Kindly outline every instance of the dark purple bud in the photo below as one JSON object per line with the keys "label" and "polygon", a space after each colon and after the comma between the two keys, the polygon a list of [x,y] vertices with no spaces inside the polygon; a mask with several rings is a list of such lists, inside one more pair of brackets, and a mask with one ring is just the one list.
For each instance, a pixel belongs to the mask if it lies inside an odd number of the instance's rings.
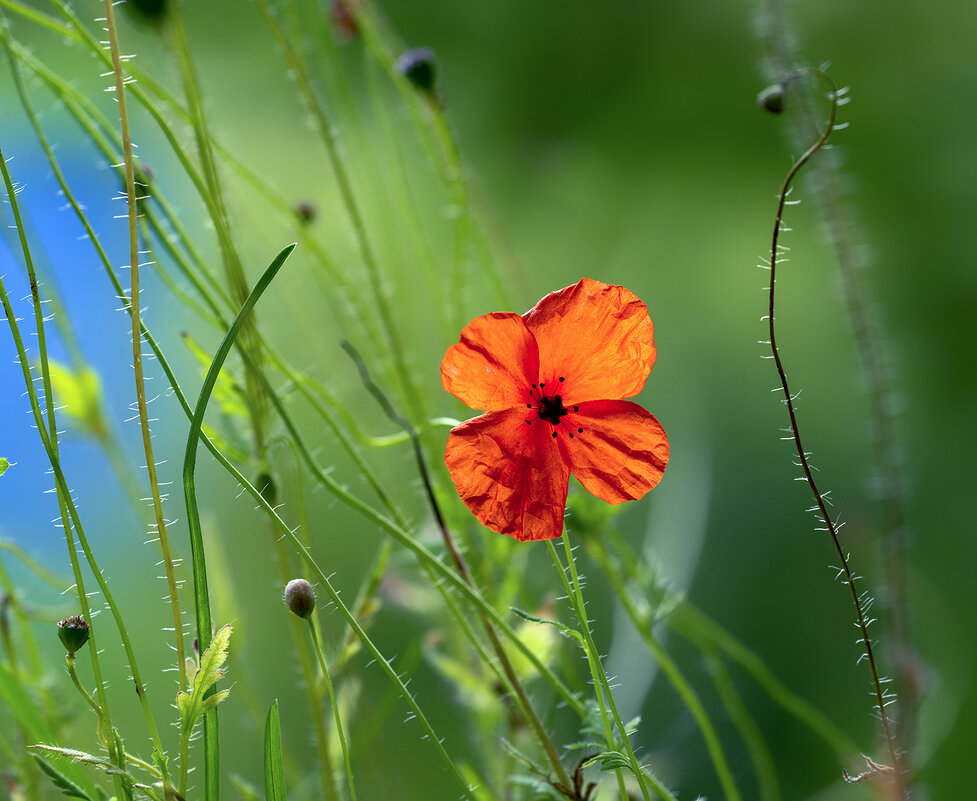
{"label": "dark purple bud", "polygon": [[434,52],[428,47],[419,47],[405,51],[399,58],[397,62],[397,69],[403,76],[419,90],[429,94],[433,93],[436,79],[436,58]]}
{"label": "dark purple bud", "polygon": [[758,107],[773,114],[780,114],[784,109],[786,91],[783,83],[778,83],[769,86],[758,93],[756,100]]}

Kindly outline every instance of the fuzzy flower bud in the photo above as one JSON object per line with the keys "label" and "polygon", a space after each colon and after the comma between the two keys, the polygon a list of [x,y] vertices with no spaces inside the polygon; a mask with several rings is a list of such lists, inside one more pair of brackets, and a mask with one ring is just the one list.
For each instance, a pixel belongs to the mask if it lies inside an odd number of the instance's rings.
{"label": "fuzzy flower bud", "polygon": [[58,636],[69,655],[72,655],[88,641],[90,635],[89,626],[81,616],[76,615],[61,620],[58,624]]}
{"label": "fuzzy flower bud", "polygon": [[306,618],[314,611],[316,601],[314,591],[310,583],[304,579],[292,579],[286,586],[284,594],[285,603],[293,613],[302,618]]}

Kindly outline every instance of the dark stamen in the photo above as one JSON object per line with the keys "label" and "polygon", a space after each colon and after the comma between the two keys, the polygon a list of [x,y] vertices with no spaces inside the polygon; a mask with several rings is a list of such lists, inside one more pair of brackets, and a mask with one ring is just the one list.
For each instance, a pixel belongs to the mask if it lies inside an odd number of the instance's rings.
{"label": "dark stamen", "polygon": [[565,380],[565,378],[563,377],[559,377],[559,381],[562,382],[566,381]]}
{"label": "dark stamen", "polygon": [[582,428],[578,428],[577,433],[583,433],[583,429]]}
{"label": "dark stamen", "polygon": [[574,412],[578,412],[579,410],[579,406],[575,405],[574,404],[573,409]]}
{"label": "dark stamen", "polygon": [[552,437],[555,438],[557,437],[557,432],[554,430],[552,434]]}
{"label": "dark stamen", "polygon": [[563,405],[561,396],[557,395],[551,397],[545,396],[540,399],[538,410],[539,417],[555,426],[559,424],[561,418],[569,412]]}

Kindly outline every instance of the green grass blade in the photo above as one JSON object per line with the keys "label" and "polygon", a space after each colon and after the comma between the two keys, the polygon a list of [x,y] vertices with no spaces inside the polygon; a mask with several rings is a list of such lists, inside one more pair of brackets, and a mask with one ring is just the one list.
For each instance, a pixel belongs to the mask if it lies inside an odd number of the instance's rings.
{"label": "green grass blade", "polygon": [[287,801],[282,755],[281,734],[277,698],[270,707],[266,721],[264,737],[264,773],[266,801]]}
{"label": "green grass blade", "polygon": [[[184,462],[183,478],[186,501],[191,548],[198,644],[201,652],[210,644],[212,624],[201,527],[197,505],[194,473],[197,447],[200,437],[204,414],[224,361],[258,300],[278,273],[295,246],[290,244],[278,254],[253,288],[226,335],[217,352],[200,391],[190,428]],[[215,801],[219,796],[219,764],[218,731],[216,710],[211,710],[204,718],[204,747],[205,751],[204,794],[205,801]],[[181,775],[185,769],[181,765]]]}

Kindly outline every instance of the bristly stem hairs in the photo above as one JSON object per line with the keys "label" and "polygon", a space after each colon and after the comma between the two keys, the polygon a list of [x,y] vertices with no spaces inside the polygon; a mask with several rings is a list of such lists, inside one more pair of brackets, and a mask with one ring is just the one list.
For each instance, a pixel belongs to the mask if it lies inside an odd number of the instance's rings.
{"label": "bristly stem hairs", "polygon": [[[806,452],[802,444],[795,411],[794,400],[776,341],[775,328],[775,293],[777,260],[783,248],[778,241],[783,228],[784,209],[794,180],[804,166],[826,145],[835,125],[838,102],[838,91],[833,81],[821,68],[795,71],[785,79],[784,83],[800,77],[813,76],[826,88],[829,105],[828,118],[816,141],[798,158],[788,172],[779,191],[777,207],[771,242],[769,262],[770,276],[767,319],[770,349],[779,377],[790,424],[790,434],[795,446],[799,465],[814,497],[816,512],[831,539],[840,562],[839,576],[849,588],[854,608],[859,636],[870,671],[875,701],[892,768],[892,775],[898,799],[907,799],[907,782],[901,764],[901,755],[886,707],[894,698],[884,690],[868,628],[872,621],[866,616],[871,599],[857,591],[855,586],[856,576],[849,565],[849,557],[840,543],[837,524],[830,515],[824,495],[818,487]],[[878,771],[872,775],[888,774],[888,771]]]}

